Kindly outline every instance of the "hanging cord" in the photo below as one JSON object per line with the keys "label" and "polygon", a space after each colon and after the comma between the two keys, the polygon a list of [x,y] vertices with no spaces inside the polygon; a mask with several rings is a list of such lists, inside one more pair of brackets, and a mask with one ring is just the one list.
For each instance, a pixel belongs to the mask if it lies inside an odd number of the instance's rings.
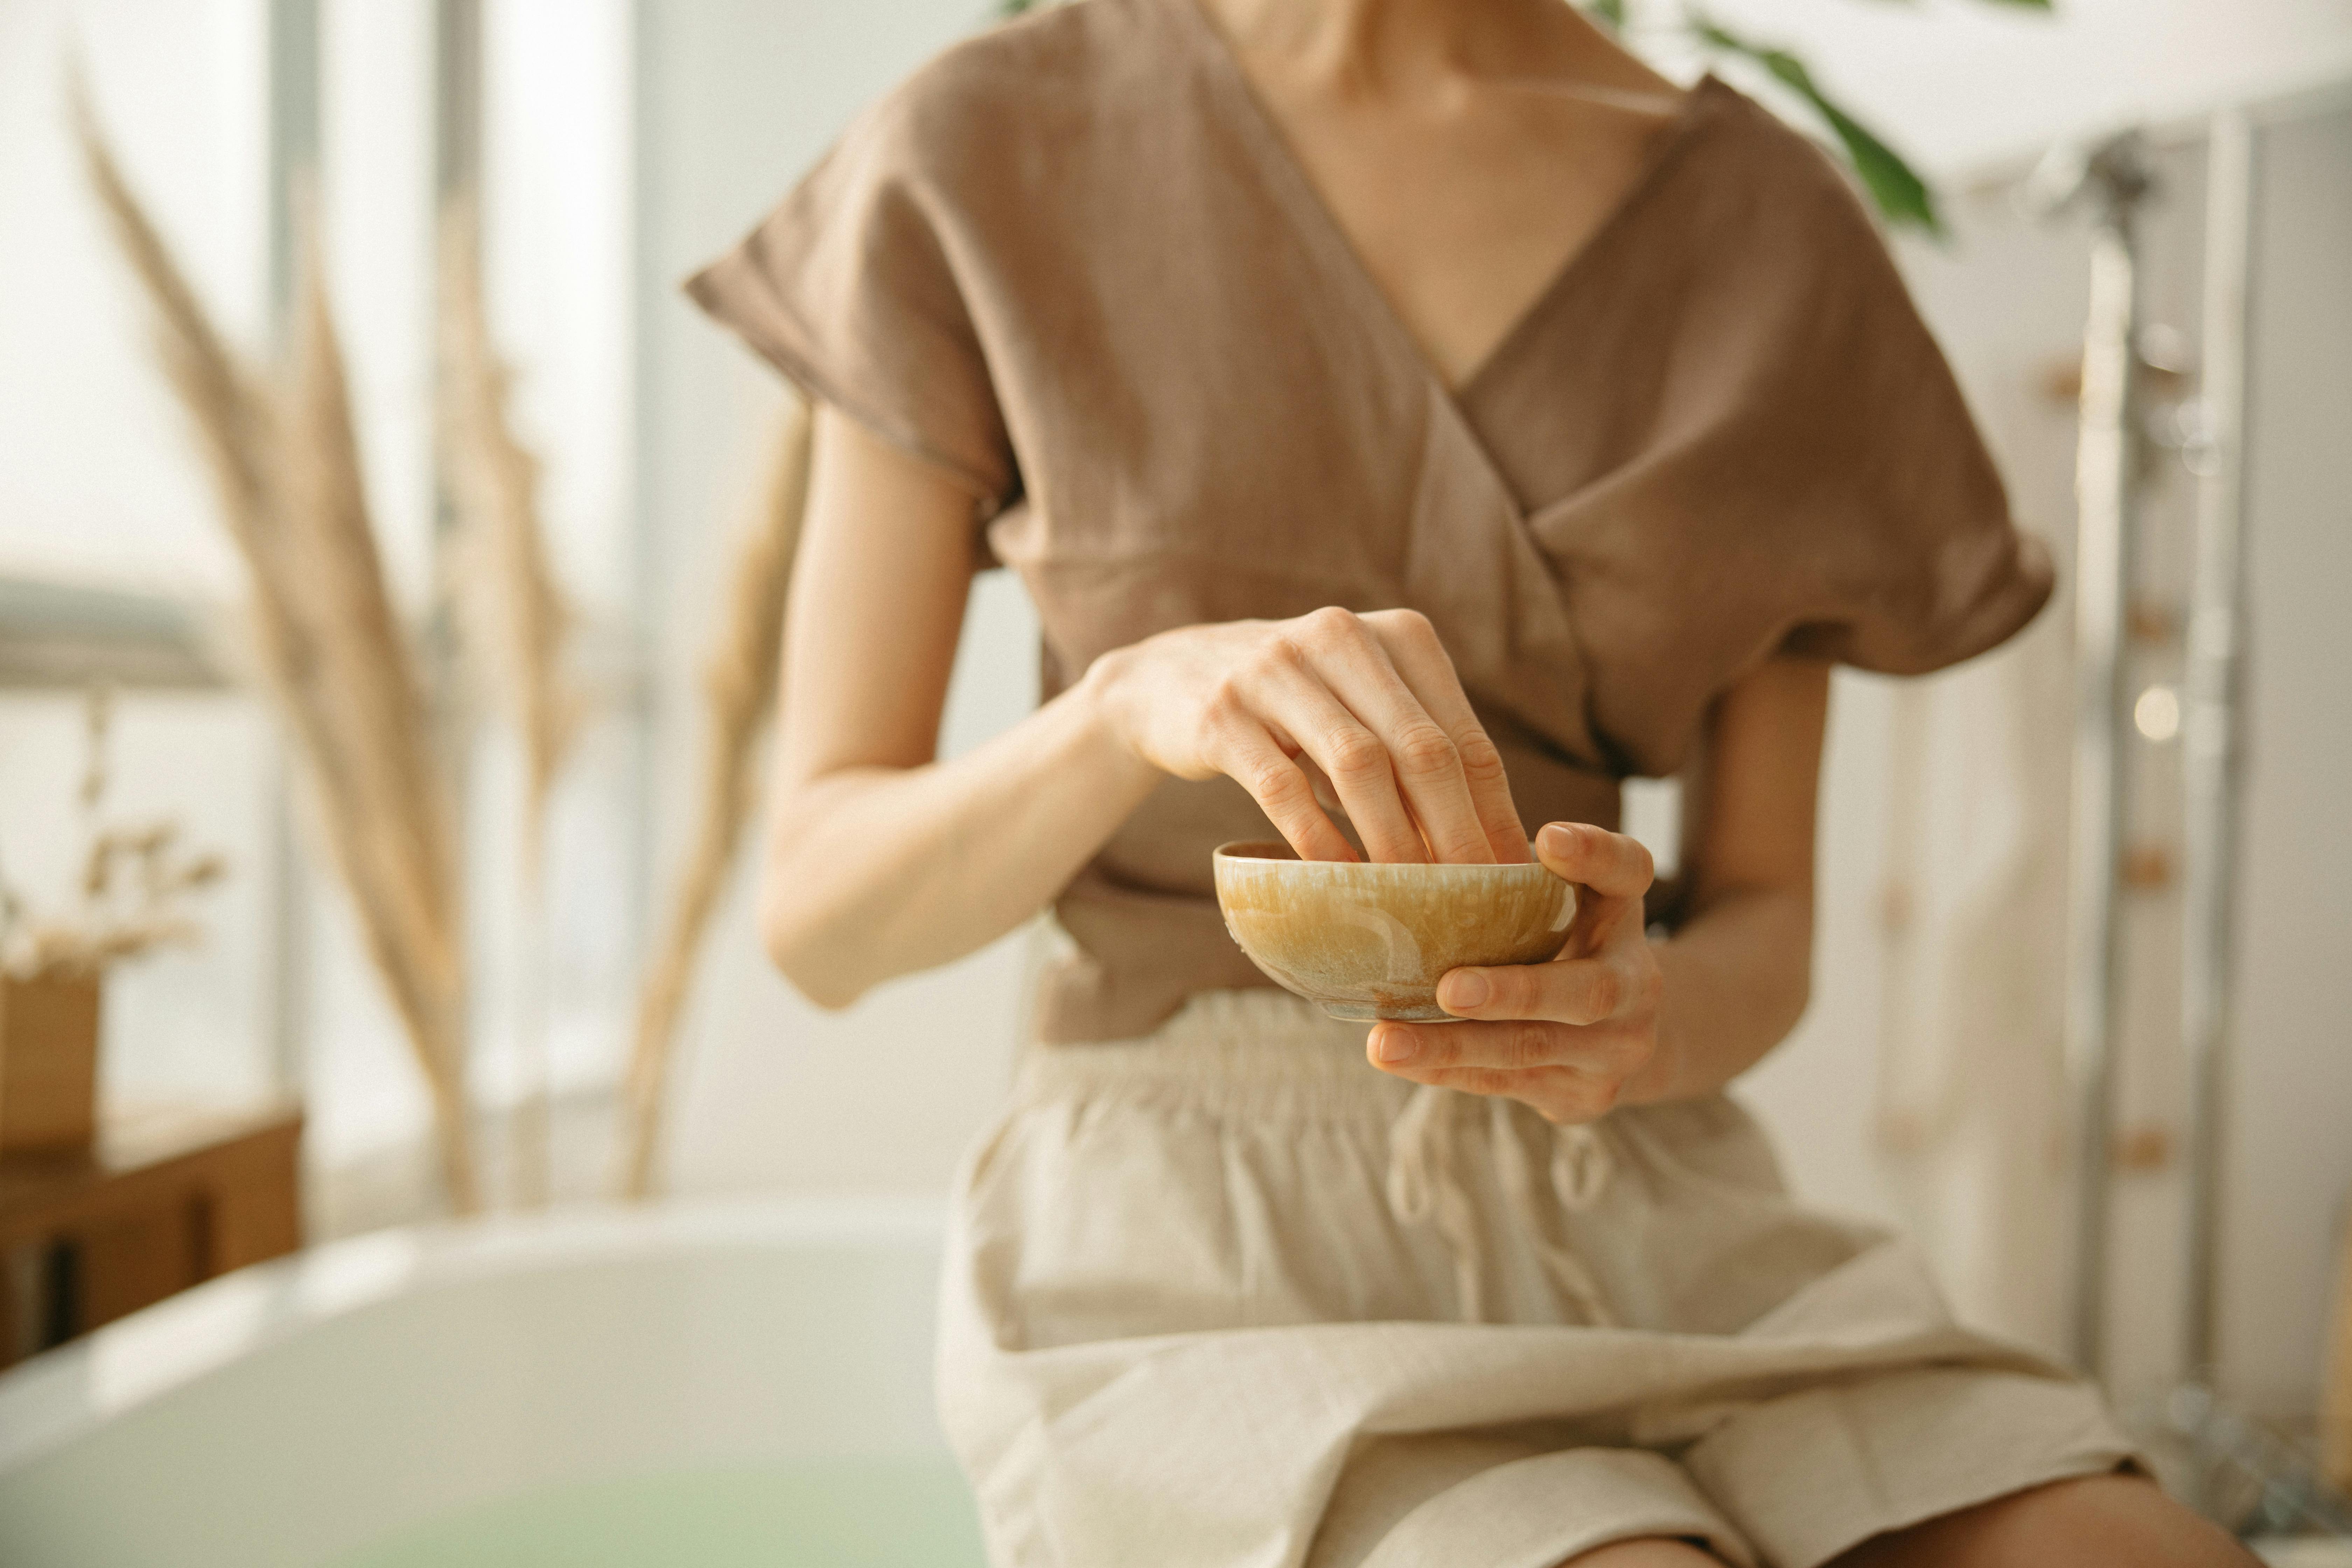
{"label": "hanging cord", "polygon": [[[1459,1167],[1462,1152],[1456,1107],[1465,1099],[1452,1090],[1426,1085],[1418,1087],[1391,1126],[1387,1184],[1390,1207],[1402,1222],[1432,1225],[1452,1252],[1460,1311],[1465,1322],[1486,1321],[1483,1261],[1475,1211]],[[1498,1183],[1549,1277],[1595,1326],[1614,1326],[1616,1320],[1589,1268],[1564,1243],[1552,1238],[1540,1210],[1532,1163],[1512,1121],[1511,1101],[1489,1099],[1490,1136]],[[1553,1193],[1563,1206],[1579,1211],[1590,1208],[1601,1196],[1613,1173],[1614,1159],[1594,1127],[1579,1125],[1552,1128],[1547,1173]]]}
{"label": "hanging cord", "polygon": [[[1498,1177],[1507,1202],[1518,1211],[1532,1247],[1559,1290],[1580,1306],[1592,1326],[1608,1327],[1617,1324],[1595,1278],[1570,1247],[1551,1235],[1538,1204],[1531,1162],[1513,1123],[1509,1100],[1491,1100],[1489,1110]],[[1572,1211],[1587,1210],[1598,1200],[1613,1173],[1613,1158],[1592,1125],[1551,1126],[1547,1175],[1560,1205]]]}
{"label": "hanging cord", "polygon": [[1456,1152],[1455,1119],[1452,1114],[1452,1091],[1425,1084],[1417,1088],[1391,1126],[1387,1194],[1391,1209],[1400,1219],[1409,1223],[1429,1222],[1444,1240],[1454,1258],[1459,1309],[1465,1321],[1484,1321],[1483,1283],[1475,1214],[1454,1167]]}

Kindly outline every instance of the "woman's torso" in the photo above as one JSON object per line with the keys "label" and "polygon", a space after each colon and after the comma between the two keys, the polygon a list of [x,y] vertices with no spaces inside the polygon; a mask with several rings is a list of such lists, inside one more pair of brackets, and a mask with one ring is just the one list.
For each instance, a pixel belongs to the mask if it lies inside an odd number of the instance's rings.
{"label": "woman's torso", "polygon": [[[1085,0],[960,46],[868,114],[751,241],[696,280],[696,294],[821,396],[969,476],[987,494],[983,549],[1022,575],[1039,613],[1047,696],[1104,652],[1185,624],[1410,605],[1430,616],[1504,753],[1523,816],[1615,823],[1621,776],[1674,772],[1693,751],[1712,698],[1780,647],[1793,647],[1882,668],[1928,668],[2007,636],[2046,591],[2009,526],[2000,489],[1945,368],[1849,190],[1810,145],[1711,78],[1690,91],[1627,192],[1458,389],[1433,374],[1192,0]],[[1140,1037],[1196,992],[1264,983],[1223,933],[1210,890],[1209,850],[1270,829],[1238,785],[1169,780],[1111,840],[1056,905],[1076,948],[1045,976],[1037,1025],[1048,1041]]]}

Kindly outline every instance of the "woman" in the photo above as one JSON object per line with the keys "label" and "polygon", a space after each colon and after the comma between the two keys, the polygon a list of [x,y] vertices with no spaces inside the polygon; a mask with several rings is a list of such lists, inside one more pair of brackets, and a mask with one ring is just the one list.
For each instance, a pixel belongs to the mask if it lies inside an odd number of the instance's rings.
{"label": "woman", "polygon": [[[2092,1394],[2032,1357],[1958,1330],[1898,1242],[1791,1205],[1757,1129],[1719,1090],[1787,1033],[1807,1001],[1815,786],[1831,662],[1925,671],[2005,639],[2046,597],[2047,559],[2020,538],[1951,380],[1843,183],[1809,145],[1716,81],[1680,94],[1555,0],[1085,0],[953,49],[866,116],[772,219],[691,288],[820,403],[816,473],[793,593],[762,930],[782,971],[821,1004],[972,951],[1051,904],[1071,943],[1045,980],[1015,1103],[966,1166],[945,1300],[942,1405],[1001,1564],[1476,1565],[2223,1563],[2242,1554],[2144,1479]],[[1558,963],[1451,973],[1439,996],[1460,1023],[1349,1028],[1266,986],[1221,929],[1208,853],[1270,823],[1305,857],[1544,862],[1589,890]],[[1045,627],[1043,706],[1006,735],[948,763],[933,747],[971,574],[992,558],[1022,573]],[[1620,777],[1684,773],[1689,876],[1668,897],[1617,821]]]}

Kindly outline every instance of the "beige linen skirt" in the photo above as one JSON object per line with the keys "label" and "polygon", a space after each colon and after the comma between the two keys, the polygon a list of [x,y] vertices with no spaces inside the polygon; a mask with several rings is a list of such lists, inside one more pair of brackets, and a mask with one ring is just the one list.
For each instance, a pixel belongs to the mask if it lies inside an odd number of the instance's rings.
{"label": "beige linen skirt", "polygon": [[943,1294],[940,1394],[944,1422],[973,1483],[998,1568],[1543,1568],[1613,1540],[1662,1535],[1701,1542],[1732,1564],[1811,1568],[1869,1536],[2041,1482],[2111,1469],[2134,1458],[2095,1393],[2033,1355],[1957,1327],[1914,1250],[1880,1229],[1810,1212],[1789,1199],[1757,1124],[1726,1097],[1618,1110],[1589,1128],[1556,1129],[1517,1103],[1413,1088],[1365,1064],[1361,1026],[1336,1024],[1286,994],[1205,994],[1147,1040],[1031,1048],[1011,1109],[965,1163]]}

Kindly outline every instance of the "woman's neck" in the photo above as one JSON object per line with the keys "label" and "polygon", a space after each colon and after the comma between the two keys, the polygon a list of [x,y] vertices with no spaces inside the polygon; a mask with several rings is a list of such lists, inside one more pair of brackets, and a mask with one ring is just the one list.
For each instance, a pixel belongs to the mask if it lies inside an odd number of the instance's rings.
{"label": "woman's neck", "polygon": [[1564,0],[1197,0],[1240,54],[1339,89],[1383,92],[1424,86],[1444,79],[1559,76],[1607,78],[1618,75],[1617,62],[1633,63]]}

